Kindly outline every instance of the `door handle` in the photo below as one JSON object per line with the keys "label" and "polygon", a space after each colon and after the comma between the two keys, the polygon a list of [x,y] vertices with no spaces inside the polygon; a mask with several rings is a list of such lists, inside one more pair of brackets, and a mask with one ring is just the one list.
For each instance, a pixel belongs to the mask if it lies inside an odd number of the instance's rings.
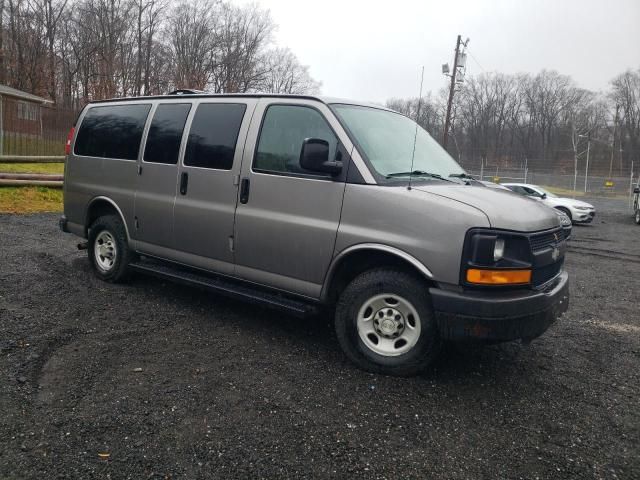
{"label": "door handle", "polygon": [[185,195],[186,195],[188,186],[188,173],[186,172],[182,172],[181,176],[180,185],[180,194]]}
{"label": "door handle", "polygon": [[245,205],[248,201],[249,197],[250,183],[249,178],[244,178],[241,180],[240,193],[240,202]]}

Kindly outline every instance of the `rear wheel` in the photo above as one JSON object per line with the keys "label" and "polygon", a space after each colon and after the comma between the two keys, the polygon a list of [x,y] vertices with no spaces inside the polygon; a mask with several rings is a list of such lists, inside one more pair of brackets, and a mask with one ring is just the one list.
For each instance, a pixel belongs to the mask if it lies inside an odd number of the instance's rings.
{"label": "rear wheel", "polygon": [[639,225],[640,225],[640,208],[638,208],[635,213],[635,223]]}
{"label": "rear wheel", "polygon": [[342,293],[336,309],[335,326],[338,339],[346,355],[361,368],[370,372],[401,376],[415,375],[428,367],[437,355],[441,343],[437,330],[426,285],[418,279],[400,270],[380,269],[363,273],[351,282]]}
{"label": "rear wheel", "polygon": [[125,227],[119,216],[113,215],[100,216],[93,222],[89,230],[88,255],[92,266],[96,275],[103,280],[111,282],[120,282],[126,280],[129,274],[128,264],[133,260],[134,254],[129,247]]}

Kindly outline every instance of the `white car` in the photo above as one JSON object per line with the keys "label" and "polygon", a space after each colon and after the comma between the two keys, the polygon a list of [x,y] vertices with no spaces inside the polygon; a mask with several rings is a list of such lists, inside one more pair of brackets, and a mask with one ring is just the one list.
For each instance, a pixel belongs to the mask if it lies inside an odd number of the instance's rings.
{"label": "white car", "polygon": [[516,193],[536,199],[551,207],[555,208],[565,213],[571,219],[573,223],[589,223],[593,221],[596,212],[594,206],[588,203],[575,199],[563,197],[559,197],[552,193],[536,185],[520,183],[504,183],[503,185]]}

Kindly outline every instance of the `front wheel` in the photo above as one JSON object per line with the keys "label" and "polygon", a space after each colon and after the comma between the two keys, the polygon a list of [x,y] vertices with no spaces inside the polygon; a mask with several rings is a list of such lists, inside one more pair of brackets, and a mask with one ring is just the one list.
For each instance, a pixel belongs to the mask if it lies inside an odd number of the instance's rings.
{"label": "front wheel", "polygon": [[556,207],[556,209],[562,212],[566,215],[567,215],[569,219],[573,221],[572,215],[570,210],[568,208],[562,207]]}
{"label": "front wheel", "polygon": [[117,215],[106,215],[95,220],[90,227],[88,237],[88,256],[96,275],[103,280],[110,282],[120,282],[126,280],[129,274],[128,264],[132,261],[134,254],[129,247],[125,228],[123,223]]}
{"label": "front wheel", "polygon": [[370,372],[401,376],[414,375],[426,369],[437,356],[441,342],[438,334],[426,285],[418,279],[400,270],[386,269],[379,269],[366,272],[358,276],[349,284],[341,295],[336,309],[335,326],[338,339],[346,355],[359,367]]}
{"label": "front wheel", "polygon": [[635,213],[635,223],[639,225],[640,225],[640,208],[638,208]]}

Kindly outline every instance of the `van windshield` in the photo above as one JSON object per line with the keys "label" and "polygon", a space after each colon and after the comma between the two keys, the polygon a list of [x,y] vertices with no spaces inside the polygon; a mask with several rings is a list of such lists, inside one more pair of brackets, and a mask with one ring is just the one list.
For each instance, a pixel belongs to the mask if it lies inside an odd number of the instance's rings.
{"label": "van windshield", "polygon": [[[386,180],[395,179],[407,179],[411,171],[419,180],[442,181],[451,180],[464,174],[464,170],[457,163],[422,127],[418,126],[416,135],[416,123],[403,115],[391,111],[368,107],[343,104],[335,104],[331,107],[350,133],[361,151],[378,174]],[[412,156],[415,139],[415,155],[412,166]]]}

